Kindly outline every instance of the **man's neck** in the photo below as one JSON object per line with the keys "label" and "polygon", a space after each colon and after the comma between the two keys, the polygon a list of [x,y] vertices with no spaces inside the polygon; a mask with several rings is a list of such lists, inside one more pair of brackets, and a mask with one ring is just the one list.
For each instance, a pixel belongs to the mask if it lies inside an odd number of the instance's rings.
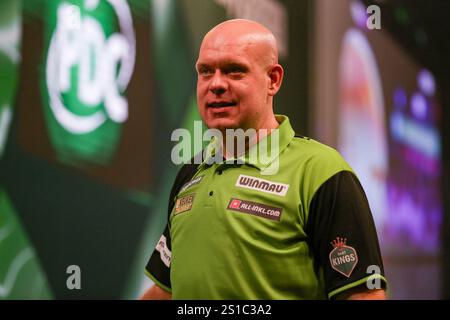
{"label": "man's neck", "polygon": [[[226,132],[221,134],[223,135],[222,145],[223,155],[225,159],[237,158],[241,156],[247,152],[251,147],[255,145],[261,140],[270,134],[271,132],[279,127],[279,124],[274,115],[270,121],[268,121],[266,125],[258,127],[260,129],[254,129],[254,134],[247,139],[244,134],[244,139],[239,139],[235,136],[227,137]],[[231,141],[229,140],[232,139],[232,146],[231,150],[227,150],[227,141]],[[238,144],[244,141],[245,147],[240,146],[239,148]]]}

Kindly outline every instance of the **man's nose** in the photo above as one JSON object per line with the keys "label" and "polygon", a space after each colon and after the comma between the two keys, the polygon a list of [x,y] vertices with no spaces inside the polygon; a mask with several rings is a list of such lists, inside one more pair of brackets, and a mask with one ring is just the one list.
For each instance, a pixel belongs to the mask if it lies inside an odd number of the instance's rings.
{"label": "man's nose", "polygon": [[224,76],[220,71],[221,70],[216,70],[216,71],[210,83],[210,91],[216,95],[220,95],[226,92],[228,88],[228,84]]}

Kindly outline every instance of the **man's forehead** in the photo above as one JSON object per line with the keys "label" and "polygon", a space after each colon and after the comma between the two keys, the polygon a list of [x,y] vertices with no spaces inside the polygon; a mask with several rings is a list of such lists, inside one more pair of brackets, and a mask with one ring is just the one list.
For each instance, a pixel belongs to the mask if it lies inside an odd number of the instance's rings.
{"label": "man's forehead", "polygon": [[248,63],[258,62],[265,65],[278,62],[278,56],[276,40],[272,33],[260,25],[251,22],[238,20],[229,22],[219,25],[206,34],[200,47],[199,54],[199,60],[203,60],[207,58],[212,59],[223,59],[228,54],[232,55],[234,59],[249,60]]}
{"label": "man's forehead", "polygon": [[206,34],[205,39],[229,40],[234,41],[241,38],[258,36],[269,37],[273,37],[272,32],[262,25],[253,21],[244,19],[236,19],[223,22],[213,28]]}
{"label": "man's forehead", "polygon": [[205,67],[224,68],[232,66],[241,66],[246,68],[250,68],[251,65],[249,60],[231,56],[227,56],[221,55],[222,56],[208,57],[199,57],[199,58],[196,63],[196,68]]}
{"label": "man's forehead", "polygon": [[225,62],[225,61],[247,63],[251,60],[257,59],[260,54],[264,51],[267,52],[263,47],[264,47],[262,43],[253,37],[243,37],[235,39],[225,39],[220,37],[216,37],[212,39],[205,39],[200,49],[198,60],[207,63],[215,62],[219,60]]}
{"label": "man's forehead", "polygon": [[235,62],[240,62],[245,63],[249,58],[249,50],[246,50],[246,47],[238,46],[232,44],[226,45],[218,47],[211,46],[211,47],[208,46],[202,47],[199,53],[198,61],[203,63],[224,62],[230,61]]}
{"label": "man's forehead", "polygon": [[250,48],[255,48],[261,45],[268,45],[270,40],[270,36],[266,34],[245,32],[219,33],[217,32],[212,34],[208,34],[204,39],[201,45],[201,48],[231,50],[237,50],[239,49],[246,50]]}

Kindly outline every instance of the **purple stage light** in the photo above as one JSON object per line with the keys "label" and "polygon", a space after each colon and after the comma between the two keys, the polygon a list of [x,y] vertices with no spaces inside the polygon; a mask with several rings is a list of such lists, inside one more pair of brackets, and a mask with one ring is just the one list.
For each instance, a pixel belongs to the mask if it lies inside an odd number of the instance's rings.
{"label": "purple stage light", "polygon": [[355,0],[351,2],[351,15],[354,22],[358,27],[365,29],[366,27],[367,16],[366,7],[359,0]]}
{"label": "purple stage light", "polygon": [[434,77],[433,76],[428,70],[424,69],[418,73],[417,79],[418,85],[420,89],[425,95],[429,97],[434,95],[436,90]]}
{"label": "purple stage light", "polygon": [[419,120],[425,120],[427,116],[428,111],[426,98],[421,94],[421,93],[417,92],[412,96],[411,101],[411,110],[414,117]]}
{"label": "purple stage light", "polygon": [[408,100],[407,95],[404,89],[402,88],[397,88],[394,92],[394,98],[393,96],[394,104],[394,108],[395,108],[402,111],[406,108]]}

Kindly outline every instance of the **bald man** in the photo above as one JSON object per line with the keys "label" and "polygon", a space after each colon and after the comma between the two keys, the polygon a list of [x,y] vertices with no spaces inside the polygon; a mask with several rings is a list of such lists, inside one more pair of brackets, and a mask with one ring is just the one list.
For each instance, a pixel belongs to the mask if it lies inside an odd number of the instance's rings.
{"label": "bald man", "polygon": [[[200,115],[207,127],[221,132],[222,140],[211,141],[213,154],[207,154],[201,163],[186,164],[180,169],[171,191],[167,226],[146,267],[146,273],[156,283],[140,298],[149,299],[323,299],[329,298],[368,299],[385,299],[383,266],[372,216],[364,192],[353,171],[336,151],[309,138],[295,135],[286,116],[274,115],[273,98],[281,87],[284,68],[279,64],[276,39],[268,29],[253,21],[238,19],[221,23],[208,32],[202,42],[196,67],[198,75],[197,99]],[[255,130],[254,139],[246,142],[244,154],[239,154],[234,145],[237,141],[234,135],[231,144],[227,143],[227,132],[233,129]],[[247,154],[269,140],[277,142],[276,148],[271,149],[269,161],[249,161]],[[218,152],[221,161],[207,161]],[[267,170],[276,163],[277,169],[267,176]],[[373,274],[366,270],[377,270]]]}

